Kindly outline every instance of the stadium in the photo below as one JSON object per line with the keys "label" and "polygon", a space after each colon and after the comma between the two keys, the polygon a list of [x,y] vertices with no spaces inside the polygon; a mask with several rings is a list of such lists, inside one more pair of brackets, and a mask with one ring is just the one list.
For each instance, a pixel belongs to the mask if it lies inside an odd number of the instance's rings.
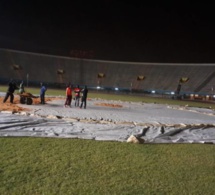
{"label": "stadium", "polygon": [[[94,93],[98,97],[88,98],[87,109],[69,108],[64,108],[65,96],[54,97],[44,105],[34,103],[30,105],[19,103],[19,98],[15,96],[15,104],[1,103],[0,112],[1,166],[0,170],[1,180],[0,192],[8,194],[41,194],[45,192],[49,194],[106,194],[115,193],[140,194],[144,191],[148,194],[160,192],[164,193],[183,194],[200,192],[208,195],[213,191],[214,161],[215,126],[214,121],[215,112],[213,104],[214,100],[214,64],[173,64],[118,62],[72,58],[1,49],[0,54],[0,84],[6,86],[11,78],[18,83],[23,80],[29,90],[38,89],[35,95],[38,95],[40,82],[45,82],[48,88],[64,90],[69,81],[74,85],[78,84],[82,87],[87,84],[89,88],[89,95]],[[210,103],[203,107],[192,106],[196,101]],[[181,102],[176,105],[158,101],[164,99]],[[152,103],[147,103],[146,97],[152,98],[156,96],[160,99],[152,99]],[[0,99],[3,100],[6,90],[0,90]],[[107,100],[110,95],[116,95],[115,100]],[[177,185],[179,180],[184,185]],[[132,99],[124,101],[128,96]],[[169,187],[163,189],[163,185]],[[135,96],[137,100],[133,102]]]}
{"label": "stadium", "polygon": [[[84,138],[100,140],[112,140],[125,141],[133,134],[138,134],[143,136],[148,142],[163,143],[183,142],[184,143],[198,142],[200,143],[209,142],[213,143],[213,133],[210,133],[214,127],[214,110],[201,110],[200,108],[169,106],[171,105],[150,105],[144,104],[144,97],[158,97],[166,99],[186,99],[190,101],[214,102],[214,95],[213,91],[215,78],[215,64],[180,64],[146,63],[120,62],[75,58],[64,57],[17,51],[5,49],[0,49],[0,63],[1,67],[0,80],[2,85],[7,84],[10,79],[14,79],[18,83],[24,80],[27,86],[35,87],[39,87],[42,81],[48,88],[65,89],[69,82],[74,86],[78,85],[82,86],[87,85],[90,91],[96,93],[125,95],[136,95],[143,99],[138,103],[133,105],[127,102],[118,101],[110,103],[104,100],[92,99],[88,102],[88,108],[85,112],[76,109],[74,113],[59,107],[64,104],[64,99],[58,100],[44,106],[30,105],[31,111],[23,114],[55,119],[59,118],[64,121],[73,120],[76,122],[83,121],[83,126],[87,125],[88,133],[86,134],[81,132],[78,125],[73,127],[74,137],[71,133],[70,125],[64,124],[64,122],[59,125],[54,122],[57,132],[52,130],[54,125],[38,124],[43,127],[43,133],[33,131],[35,122],[29,121],[29,125],[26,130],[30,131],[29,136],[42,136],[46,135],[55,137],[55,134],[63,137]],[[2,136],[18,135],[24,136],[23,132],[17,133],[17,128],[15,131],[5,132],[1,132]],[[194,128],[198,131],[199,137],[195,137],[193,133],[187,137],[186,132]],[[167,134],[161,139],[156,138],[160,136],[162,128],[165,128]],[[200,135],[203,128],[208,130],[208,136]],[[161,109],[161,112],[151,112],[155,109]],[[100,106],[110,104],[110,108]],[[104,129],[109,129],[105,136]],[[119,132],[119,126],[124,130]],[[21,106],[28,108],[30,106],[23,105]],[[200,116],[194,116],[197,112]],[[64,128],[68,129],[63,133]],[[148,113],[143,111],[148,109]],[[11,120],[7,119],[3,117],[3,120]],[[91,133],[96,130],[99,132]]]}
{"label": "stadium", "polygon": [[[0,194],[54,194],[90,194],[94,195],[101,194],[170,194],[174,195],[201,194],[209,195],[214,194],[215,168],[215,103],[215,55],[215,42],[214,35],[215,31],[214,2],[169,2],[121,1],[106,0],[100,1],[38,2],[2,1],[0,8],[0,157]],[[74,88],[79,85],[81,89],[87,85],[89,90],[86,109],[75,106],[73,98],[71,106],[65,106],[66,88],[70,82]],[[15,90],[13,103],[8,99],[4,101],[8,94],[11,81],[15,81],[20,88],[23,81],[25,91],[29,96],[23,97],[18,89]],[[40,99],[41,82],[47,87],[45,102]]]}
{"label": "stadium", "polygon": [[[0,66],[1,64],[0,81],[1,84],[8,84],[8,79],[12,78],[19,82],[23,80],[29,85],[38,87],[40,82],[45,82],[48,87],[55,88],[65,88],[68,82],[70,82],[74,85],[87,85],[90,89],[110,92],[117,91],[123,93],[134,93],[168,95],[180,94],[188,98],[207,100],[214,99],[215,68],[215,64],[193,64],[159,63],[146,63],[124,62],[98,60],[64,57],[18,51],[6,49],[0,49]],[[180,89],[178,89],[178,84],[181,84]]]}

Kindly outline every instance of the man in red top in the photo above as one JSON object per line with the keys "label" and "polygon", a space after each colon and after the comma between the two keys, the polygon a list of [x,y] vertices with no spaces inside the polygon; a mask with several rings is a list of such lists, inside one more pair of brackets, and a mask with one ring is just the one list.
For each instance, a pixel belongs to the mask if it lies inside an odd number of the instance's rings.
{"label": "man in red top", "polygon": [[67,107],[67,106],[71,107],[72,95],[72,89],[71,84],[69,84],[66,89],[66,98],[65,105],[63,106]]}
{"label": "man in red top", "polygon": [[76,107],[79,106],[79,102],[81,89],[80,90],[79,86],[78,84],[74,90],[75,94],[75,105]]}

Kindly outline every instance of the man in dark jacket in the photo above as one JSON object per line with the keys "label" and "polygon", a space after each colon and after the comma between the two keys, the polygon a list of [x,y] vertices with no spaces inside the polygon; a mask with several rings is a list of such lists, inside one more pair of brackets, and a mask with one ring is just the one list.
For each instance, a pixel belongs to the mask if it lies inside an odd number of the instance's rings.
{"label": "man in dark jacket", "polygon": [[13,103],[14,97],[14,95],[13,94],[16,89],[19,89],[14,81],[11,80],[8,85],[8,89],[4,99],[3,102],[5,103],[9,97],[10,95],[10,103]]}
{"label": "man in dark jacket", "polygon": [[82,94],[81,103],[80,107],[81,109],[84,103],[84,109],[86,109],[87,100],[88,90],[86,85],[83,90],[82,88],[82,92],[81,90]]}

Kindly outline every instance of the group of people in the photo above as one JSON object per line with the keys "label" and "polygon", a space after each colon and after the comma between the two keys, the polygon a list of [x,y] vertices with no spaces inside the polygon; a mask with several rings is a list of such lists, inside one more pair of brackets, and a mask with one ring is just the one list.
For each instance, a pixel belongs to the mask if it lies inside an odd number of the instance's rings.
{"label": "group of people", "polygon": [[[17,85],[15,81],[11,79],[8,85],[8,87],[5,97],[3,101],[4,104],[8,99],[10,96],[10,103],[13,103],[14,99],[14,94],[15,90],[19,90],[19,94],[23,94],[25,91],[24,87],[24,83],[22,80],[21,82],[19,86],[19,88]],[[41,104],[45,104],[45,93],[47,89],[43,83],[41,83],[40,96]]]}
{"label": "group of people", "polygon": [[[86,109],[87,103],[87,101],[88,89],[86,85],[85,86],[82,90],[79,86],[78,84],[74,89],[75,97],[74,96],[75,103],[75,107],[80,107],[80,108],[84,107],[84,109]],[[68,84],[67,88],[66,89],[66,100],[64,106],[67,107],[71,107],[72,99],[72,91],[73,89],[71,84]],[[79,104],[81,98],[81,102],[79,106]]]}
{"label": "group of people", "polygon": [[[78,84],[74,89],[75,96],[74,101],[75,99],[75,107],[80,107],[80,108],[84,107],[85,110],[87,105],[87,101],[88,89],[86,85],[85,85],[83,89],[80,88]],[[3,101],[5,103],[10,96],[10,103],[13,103],[14,98],[14,94],[15,90],[19,89],[19,94],[23,94],[25,91],[24,87],[24,83],[23,81],[21,82],[19,88],[16,84],[15,81],[11,80],[8,85],[8,89],[6,93],[5,97]],[[72,93],[73,89],[71,84],[68,84],[67,88],[66,89],[66,100],[64,106],[67,107],[71,107],[72,99]],[[41,104],[45,104],[45,94],[47,90],[47,87],[42,83],[41,82],[40,95],[40,102]],[[81,99],[81,103],[79,105],[79,103]]]}
{"label": "group of people", "polygon": [[3,101],[4,104],[10,96],[10,103],[13,103],[14,98],[14,94],[15,90],[19,89],[19,93],[21,94],[25,92],[24,87],[24,83],[23,81],[21,82],[19,88],[13,80],[10,80],[9,84],[8,85],[8,89],[6,93],[5,97]]}

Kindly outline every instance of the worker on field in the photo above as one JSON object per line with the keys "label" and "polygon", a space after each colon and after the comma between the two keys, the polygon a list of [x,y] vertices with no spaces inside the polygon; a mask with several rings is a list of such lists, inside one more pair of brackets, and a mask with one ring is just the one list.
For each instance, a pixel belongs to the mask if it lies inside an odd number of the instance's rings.
{"label": "worker on field", "polygon": [[45,93],[47,90],[46,86],[42,83],[41,82],[40,96],[41,103],[40,101],[41,104],[45,104]]}
{"label": "worker on field", "polygon": [[69,83],[66,89],[66,100],[64,106],[65,107],[69,106],[70,107],[71,107],[72,97],[72,85],[70,84]]}
{"label": "worker on field", "polygon": [[79,102],[81,89],[80,90],[79,86],[78,84],[74,90],[75,96],[75,107],[79,106]]}
{"label": "worker on field", "polygon": [[86,109],[87,101],[88,89],[86,85],[85,85],[84,89],[81,90],[82,95],[80,108],[82,108],[83,104],[84,105],[84,109]]}
{"label": "worker on field", "polygon": [[24,84],[23,80],[20,84],[19,89],[19,93],[21,94],[25,92],[24,88]]}
{"label": "worker on field", "polygon": [[19,89],[16,84],[13,80],[11,80],[8,85],[8,89],[4,99],[3,102],[4,104],[6,102],[9,97],[10,97],[10,103],[13,103],[14,97],[14,91],[17,89]]}

